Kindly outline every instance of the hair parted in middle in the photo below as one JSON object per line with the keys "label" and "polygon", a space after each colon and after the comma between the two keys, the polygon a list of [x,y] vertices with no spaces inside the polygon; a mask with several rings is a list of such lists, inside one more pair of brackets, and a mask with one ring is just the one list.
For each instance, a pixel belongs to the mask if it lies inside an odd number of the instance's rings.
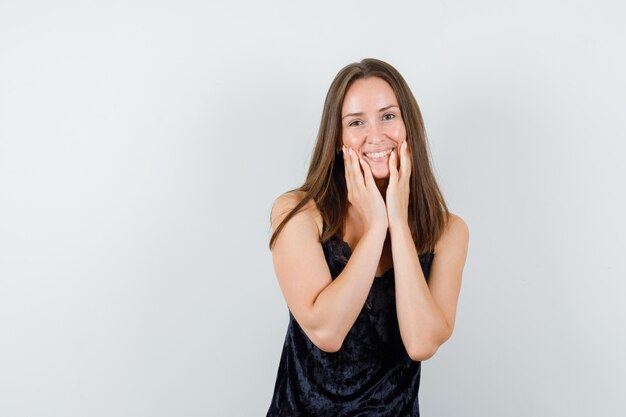
{"label": "hair parted in middle", "polygon": [[324,242],[334,235],[342,236],[348,205],[348,194],[345,179],[344,162],[341,154],[342,138],[341,111],[346,93],[355,80],[376,77],[380,78],[388,83],[394,91],[406,129],[407,142],[412,158],[412,171],[410,179],[410,192],[408,212],[408,222],[418,253],[431,252],[445,228],[450,214],[431,167],[430,156],[424,124],[418,104],[405,80],[397,70],[386,62],[372,58],[366,58],[361,61],[347,65],[340,70],[332,82],[325,99],[320,125],[306,179],[303,185],[290,191],[299,191],[304,197],[282,220],[270,238],[270,250],[285,224],[313,198],[324,221],[329,226],[320,238],[320,242]]}

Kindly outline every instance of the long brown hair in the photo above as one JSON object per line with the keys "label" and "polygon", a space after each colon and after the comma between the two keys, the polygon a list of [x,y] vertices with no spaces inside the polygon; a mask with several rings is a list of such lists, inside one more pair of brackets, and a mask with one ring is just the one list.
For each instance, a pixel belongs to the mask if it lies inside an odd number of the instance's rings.
{"label": "long brown hair", "polygon": [[307,176],[303,185],[289,192],[299,191],[304,193],[304,197],[284,218],[272,234],[269,244],[270,251],[285,224],[312,199],[317,205],[321,215],[328,227],[320,238],[320,242],[325,242],[338,233],[343,236],[343,224],[347,214],[348,202],[343,159],[340,153],[342,142],[341,111],[345,95],[348,89],[355,80],[371,77],[379,77],[388,83],[395,93],[406,129],[407,139],[412,158],[412,173],[410,179],[410,194],[408,210],[408,222],[418,253],[431,252],[445,228],[449,214],[448,209],[431,168],[430,156],[424,124],[418,104],[404,79],[396,69],[387,63],[377,59],[367,58],[359,62],[350,64],[341,69],[333,81],[326,96],[316,143],[311,159]]}

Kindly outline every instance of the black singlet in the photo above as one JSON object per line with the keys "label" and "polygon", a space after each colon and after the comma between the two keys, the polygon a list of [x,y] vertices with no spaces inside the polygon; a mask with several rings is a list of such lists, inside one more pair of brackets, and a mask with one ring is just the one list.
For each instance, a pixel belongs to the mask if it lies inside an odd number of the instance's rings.
{"label": "black singlet", "polygon": [[[307,336],[289,310],[289,322],[278,369],[273,395],[267,417],[395,417],[419,417],[418,393],[421,373],[421,362],[410,359],[402,342],[396,312],[393,267],[380,277],[375,278],[365,304],[339,351],[330,353],[320,350]],[[349,244],[334,236],[322,245],[333,280],[341,273],[351,254]],[[434,252],[419,255],[424,276],[428,279]]]}

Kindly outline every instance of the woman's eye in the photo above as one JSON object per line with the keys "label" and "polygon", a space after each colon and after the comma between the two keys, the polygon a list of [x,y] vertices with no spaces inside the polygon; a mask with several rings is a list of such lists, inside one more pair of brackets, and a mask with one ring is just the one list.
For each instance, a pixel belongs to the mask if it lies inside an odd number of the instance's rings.
{"label": "woman's eye", "polygon": [[356,126],[355,123],[361,123],[361,121],[357,120],[354,121],[349,124],[349,126]]}
{"label": "woman's eye", "polygon": [[[385,120],[390,120],[396,117],[395,116],[394,114],[389,113],[390,114],[386,114],[384,117],[387,119]],[[392,116],[389,118],[387,118],[387,116]]]}

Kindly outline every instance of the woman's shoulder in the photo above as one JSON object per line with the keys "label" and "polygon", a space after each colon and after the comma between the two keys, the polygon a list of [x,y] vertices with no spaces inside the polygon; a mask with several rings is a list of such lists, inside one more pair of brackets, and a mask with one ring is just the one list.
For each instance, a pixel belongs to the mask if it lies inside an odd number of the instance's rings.
{"label": "woman's shoulder", "polygon": [[439,253],[439,249],[456,241],[461,240],[467,240],[469,237],[469,229],[466,223],[459,215],[449,212],[446,224],[446,228],[435,245],[435,253]]}
{"label": "woman's shoulder", "polygon": [[467,227],[467,225],[463,219],[457,214],[450,212],[449,211],[448,220],[448,226],[451,227]]}
{"label": "woman's shoulder", "polygon": [[[273,205],[271,219],[272,217],[272,230],[274,230],[286,215],[292,211],[306,196],[305,192],[298,190],[294,190],[282,194],[276,198]],[[323,222],[321,214],[317,205],[314,199],[310,199],[291,219],[298,219],[298,221],[313,222],[317,228],[320,236],[321,236],[323,227]]]}

